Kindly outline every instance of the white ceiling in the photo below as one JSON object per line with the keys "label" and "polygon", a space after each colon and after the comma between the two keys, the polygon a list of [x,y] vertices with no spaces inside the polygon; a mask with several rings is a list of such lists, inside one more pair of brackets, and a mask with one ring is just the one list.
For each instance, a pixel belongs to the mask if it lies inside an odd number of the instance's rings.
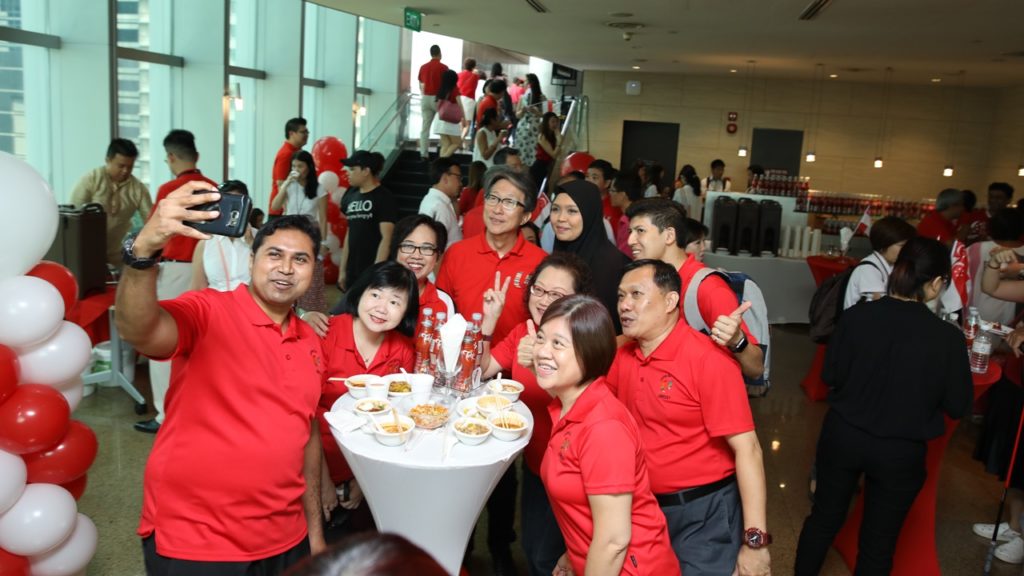
{"label": "white ceiling", "polygon": [[[959,82],[958,71],[965,70],[964,81],[967,86],[1004,86],[1024,84],[1024,0],[835,0],[813,21],[797,20],[809,0],[539,0],[550,12],[538,13],[524,0],[317,0],[320,4],[401,26],[405,5],[424,12],[423,30],[488,44],[550,60],[579,69],[627,70],[639,65],[643,71],[723,75],[734,69],[744,75],[748,60],[756,60],[757,76],[811,78],[816,63],[824,63],[827,73],[837,73],[841,80],[879,82],[887,66],[894,68],[894,82],[917,84],[940,78],[945,82]],[[644,24],[629,43],[623,40],[621,31],[606,26],[609,21],[629,21]],[[634,13],[633,17],[612,17],[621,12]]]}

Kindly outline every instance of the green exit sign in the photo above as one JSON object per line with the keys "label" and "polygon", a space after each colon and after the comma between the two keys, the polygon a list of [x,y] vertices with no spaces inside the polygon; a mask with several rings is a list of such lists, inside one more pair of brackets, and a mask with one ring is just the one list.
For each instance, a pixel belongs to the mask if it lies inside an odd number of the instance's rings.
{"label": "green exit sign", "polygon": [[423,14],[410,8],[405,8],[404,13],[404,27],[416,32],[421,32]]}

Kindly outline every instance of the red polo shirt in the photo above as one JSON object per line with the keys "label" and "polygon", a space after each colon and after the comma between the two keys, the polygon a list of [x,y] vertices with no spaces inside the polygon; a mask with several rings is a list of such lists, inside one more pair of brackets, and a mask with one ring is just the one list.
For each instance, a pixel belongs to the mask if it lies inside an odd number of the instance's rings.
{"label": "red polo shirt", "polygon": [[[479,204],[464,214],[462,226],[464,239],[484,234],[486,228],[483,219],[484,206],[481,199]],[[484,194],[480,193],[477,198],[481,198]]]}
{"label": "red polo shirt", "polygon": [[[172,260],[184,262],[191,262],[198,240],[184,236],[176,235],[169,240],[163,251],[162,256],[163,260]],[[159,203],[171,193],[190,181],[204,181],[216,187],[216,182],[202,175],[198,169],[183,171],[174,179],[159,187],[157,197],[149,216],[151,217]]]}
{"label": "red polo shirt", "polygon": [[290,314],[285,332],[262,311],[244,284],[229,293],[207,289],[158,303],[177,322],[178,346],[169,357],[177,360],[165,401],[166,417],[148,460],[144,478],[144,502],[138,534],[144,538],[157,531],[157,553],[183,560],[243,562],[266,558],[287,551],[307,536],[302,498],[306,488],[303,473],[304,448],[309,440],[325,367],[319,339],[308,325]]}
{"label": "red polo shirt", "polygon": [[458,208],[459,214],[465,215],[474,207],[482,203],[482,195],[480,189],[472,189],[467,186],[463,188],[458,201]]}
{"label": "red polo shirt", "polygon": [[423,95],[436,96],[440,86],[442,73],[449,69],[446,65],[442,63],[439,58],[432,58],[426,63],[421,66],[418,75],[418,81],[423,84]]}
{"label": "red polo shirt", "polygon": [[488,92],[480,101],[477,106],[476,123],[478,127],[481,126],[484,111],[488,109],[497,109],[498,105],[498,101],[490,94]]}
{"label": "red polo shirt", "polygon": [[435,318],[438,312],[444,312],[448,317],[455,312],[453,303],[450,295],[437,289],[436,285],[428,281],[425,287],[419,294],[419,313],[417,321],[416,333],[415,338],[419,336],[423,319],[423,311],[427,308],[431,309]]}
{"label": "red polo shirt", "polygon": [[672,332],[650,356],[644,357],[636,341],[630,341],[619,349],[607,376],[608,385],[639,423],[649,463],[652,490],[657,494],[669,493],[717,481],[735,472],[735,457],[724,437],[755,430],[744,383],[738,366],[729,353],[692,328],[681,317]]}
{"label": "red polo shirt", "polygon": [[479,75],[475,71],[463,70],[458,75],[457,87],[460,95],[464,97],[475,98],[476,91],[479,79]]}
{"label": "red polo shirt", "polygon": [[413,371],[414,354],[410,340],[395,330],[388,332],[369,366],[364,362],[356,347],[353,330],[353,316],[346,313],[330,318],[327,336],[323,339],[323,353],[326,360],[322,394],[316,412],[319,422],[323,448],[332,480],[336,485],[354,477],[324,417],[338,399],[348,391],[343,382],[327,380],[332,377],[345,377],[361,374],[373,374],[381,376],[398,373],[402,367],[409,372]]}
{"label": "red polo shirt", "polygon": [[[739,305],[735,292],[728,286],[724,279],[717,275],[710,275],[703,280],[697,290],[697,302],[702,318],[709,329],[713,326],[718,317],[723,315],[727,316],[737,309]],[[680,295],[680,309],[683,310],[683,299],[690,282],[698,271],[706,266],[691,254],[678,270],[682,285],[682,291]],[[750,345],[758,345],[758,341],[753,336],[745,323],[741,319],[741,327]]]}
{"label": "red polo shirt", "polygon": [[276,154],[272,171],[272,183],[271,194],[268,205],[268,215],[283,215],[284,206],[278,210],[274,210],[269,208],[278,193],[278,182],[286,179],[291,171],[291,158],[300,148],[296,147],[286,140]]}
{"label": "red polo shirt", "polygon": [[957,233],[956,225],[951,221],[946,219],[937,211],[930,211],[922,218],[917,227],[917,234],[920,236],[933,239],[937,239],[941,242],[946,243],[952,243],[956,237]]}
{"label": "red polo shirt", "polygon": [[524,301],[524,295],[530,276],[536,267],[547,255],[543,250],[528,241],[519,233],[513,248],[501,259],[487,242],[485,233],[458,242],[447,250],[436,278],[438,288],[448,293],[452,298],[458,311],[468,319],[474,312],[482,312],[483,294],[494,286],[496,272],[500,272],[502,282],[511,277],[503,311],[497,322],[492,340],[500,342],[517,324],[526,320],[528,316]]}
{"label": "red polo shirt", "polygon": [[548,407],[550,417],[555,423],[542,464],[542,479],[564,539],[575,574],[584,574],[586,559],[594,534],[593,517],[588,497],[595,495],[611,495],[628,493],[632,495],[631,534],[628,550],[620,573],[628,575],[676,576],[680,574],[679,564],[669,542],[666,520],[651,491],[641,435],[636,423],[622,404],[615,399],[600,377],[588,386],[565,415],[560,415],[562,406],[557,398]]}
{"label": "red polo shirt", "polygon": [[515,326],[512,331],[491,350],[492,359],[502,367],[502,373],[524,385],[525,389],[520,395],[520,399],[530,410],[534,418],[534,429],[533,434],[524,452],[524,457],[529,469],[539,476],[541,469],[541,464],[551,432],[551,419],[548,413],[548,407],[553,397],[537,385],[536,377],[531,369],[521,366],[518,362],[518,347],[520,342],[529,332],[525,321]]}

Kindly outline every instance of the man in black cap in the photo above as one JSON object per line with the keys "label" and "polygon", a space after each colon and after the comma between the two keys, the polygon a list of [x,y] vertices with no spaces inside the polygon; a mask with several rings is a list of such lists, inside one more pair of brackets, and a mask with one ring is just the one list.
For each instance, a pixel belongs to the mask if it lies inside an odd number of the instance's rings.
{"label": "man in black cap", "polygon": [[384,163],[384,156],[379,153],[359,150],[341,162],[348,168],[350,186],[343,196],[340,206],[348,221],[348,227],[342,249],[338,283],[339,289],[344,292],[369,267],[386,259],[397,215],[396,205],[392,193],[380,184],[380,176]]}

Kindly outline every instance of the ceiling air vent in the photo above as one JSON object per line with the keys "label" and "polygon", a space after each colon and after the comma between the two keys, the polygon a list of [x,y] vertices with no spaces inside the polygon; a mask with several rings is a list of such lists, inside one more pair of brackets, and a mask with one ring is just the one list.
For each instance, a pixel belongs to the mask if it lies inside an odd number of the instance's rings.
{"label": "ceiling air vent", "polygon": [[822,11],[832,3],[832,0],[813,0],[803,11],[799,16],[799,20],[812,20],[818,17]]}
{"label": "ceiling air vent", "polygon": [[525,0],[526,3],[535,11],[539,13],[546,13],[550,11],[541,3],[537,0]]}

